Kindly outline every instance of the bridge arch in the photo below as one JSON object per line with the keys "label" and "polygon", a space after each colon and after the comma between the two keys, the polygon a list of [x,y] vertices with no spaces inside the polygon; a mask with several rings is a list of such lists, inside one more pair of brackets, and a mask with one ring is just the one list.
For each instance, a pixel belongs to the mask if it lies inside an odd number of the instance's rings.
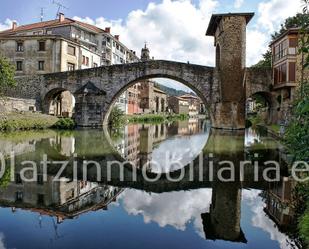
{"label": "bridge arch", "polygon": [[72,117],[74,111],[75,99],[75,98],[72,92],[66,88],[60,87],[56,87],[58,88],[54,88],[46,93],[43,98],[42,103],[42,108],[44,113],[57,116],[66,117]]}
{"label": "bridge arch", "polygon": [[147,81],[148,80],[163,79],[167,79],[172,80],[178,83],[180,83],[191,89],[202,101],[205,106],[211,122],[212,122],[213,118],[213,115],[211,111],[211,106],[207,97],[196,86],[196,85],[189,82],[181,77],[164,73],[149,73],[149,74],[138,77],[130,81],[122,86],[118,91],[118,92],[113,95],[110,102],[108,104],[103,119],[104,124],[108,124],[108,119],[113,106],[117,100],[128,88],[133,86],[138,83]]}

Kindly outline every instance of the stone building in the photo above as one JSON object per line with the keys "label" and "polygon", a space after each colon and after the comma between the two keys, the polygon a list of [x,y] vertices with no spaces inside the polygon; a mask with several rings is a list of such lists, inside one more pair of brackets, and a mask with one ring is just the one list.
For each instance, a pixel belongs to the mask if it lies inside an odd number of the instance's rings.
{"label": "stone building", "polygon": [[194,117],[203,112],[203,103],[201,99],[197,96],[190,94],[185,94],[180,96],[179,97],[186,100],[188,100],[187,101],[189,105],[189,111],[188,113],[190,117]]}
{"label": "stone building", "polygon": [[189,114],[189,104],[188,100],[185,99],[178,96],[170,96],[168,99],[168,105],[172,112],[176,114]]}
{"label": "stone building", "polygon": [[156,82],[148,80],[141,83],[140,84],[140,106],[142,113],[163,113],[167,111],[167,106],[168,108],[167,101],[167,94],[163,91],[157,87],[155,87]]}

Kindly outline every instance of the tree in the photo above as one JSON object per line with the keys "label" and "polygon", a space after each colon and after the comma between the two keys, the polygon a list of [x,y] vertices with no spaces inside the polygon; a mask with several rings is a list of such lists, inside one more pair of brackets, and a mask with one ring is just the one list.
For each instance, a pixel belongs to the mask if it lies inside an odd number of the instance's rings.
{"label": "tree", "polygon": [[267,52],[262,55],[263,59],[261,60],[256,64],[251,67],[260,68],[271,68],[272,64],[272,53],[270,49]]}
{"label": "tree", "polygon": [[[272,34],[272,39],[274,40],[277,38],[289,29],[292,28],[299,28],[305,25],[309,26],[308,25],[308,13],[307,13],[303,11],[303,13],[299,13],[292,17],[287,18],[283,24],[281,24],[281,28],[280,28],[279,32],[274,32],[276,33]],[[306,8],[306,7],[307,6],[303,7]]]}
{"label": "tree", "polygon": [[14,78],[15,72],[15,68],[12,64],[11,65],[7,59],[1,56],[0,57],[0,94],[1,94],[4,88],[8,87],[15,86],[15,82]]}
{"label": "tree", "polygon": [[110,113],[108,122],[111,127],[113,128],[117,128],[121,126],[125,123],[125,116],[124,112],[119,108],[120,107],[114,106],[111,111]]}

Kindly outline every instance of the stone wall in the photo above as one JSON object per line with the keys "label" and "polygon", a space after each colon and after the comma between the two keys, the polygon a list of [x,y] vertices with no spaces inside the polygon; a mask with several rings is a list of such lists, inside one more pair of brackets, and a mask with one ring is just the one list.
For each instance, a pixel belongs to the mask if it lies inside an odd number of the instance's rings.
{"label": "stone wall", "polygon": [[18,98],[2,97],[4,98],[0,98],[0,114],[1,112],[5,113],[18,111],[19,112],[36,111],[36,100],[34,99],[26,99]]}

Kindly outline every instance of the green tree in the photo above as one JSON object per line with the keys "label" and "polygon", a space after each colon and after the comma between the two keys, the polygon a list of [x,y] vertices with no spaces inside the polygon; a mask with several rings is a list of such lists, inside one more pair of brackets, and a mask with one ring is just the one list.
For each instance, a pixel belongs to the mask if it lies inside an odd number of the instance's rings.
{"label": "green tree", "polygon": [[9,63],[7,59],[1,56],[0,57],[0,94],[2,93],[4,88],[14,86],[15,84],[14,76],[15,74],[15,67],[11,64]]}
{"label": "green tree", "polygon": [[119,107],[115,106],[114,106],[111,111],[108,122],[109,124],[112,128],[116,128],[122,126],[125,122],[125,117],[124,113]]}
{"label": "green tree", "polygon": [[[283,24],[281,24],[281,27],[279,31],[278,32],[276,31],[273,35],[272,33],[272,38],[273,40],[277,38],[289,29],[292,28],[298,28],[303,26],[306,25],[308,26],[308,13],[306,13],[303,9],[303,13],[299,13],[292,17],[287,18]],[[304,8],[306,8],[306,3]]]}
{"label": "green tree", "polygon": [[263,59],[261,60],[256,64],[251,67],[260,68],[271,68],[272,64],[272,53],[270,49],[267,52],[262,55]]}

